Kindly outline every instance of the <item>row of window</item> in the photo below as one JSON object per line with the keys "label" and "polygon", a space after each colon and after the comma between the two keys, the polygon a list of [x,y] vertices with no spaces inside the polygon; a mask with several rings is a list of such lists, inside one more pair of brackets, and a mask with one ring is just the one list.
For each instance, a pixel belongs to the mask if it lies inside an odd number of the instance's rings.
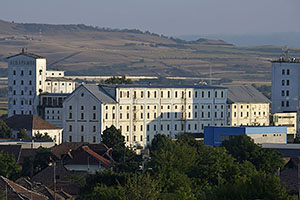
{"label": "row of window", "polygon": [[[80,113],[80,119],[83,120],[85,119],[85,113],[81,112],[83,113]],[[92,119],[95,120],[97,119],[96,114],[97,113],[93,113],[93,115]],[[73,119],[73,116],[71,112],[69,114],[69,118],[70,120]]]}
{"label": "row of window", "polygon": [[[22,109],[20,113],[21,115],[26,114],[27,114],[31,115],[32,113],[32,111],[27,112],[29,113],[23,111]],[[16,115],[17,114],[15,109],[14,111],[13,109],[13,115]],[[19,114],[19,113],[18,112],[18,114]]]}
{"label": "row of window", "polygon": [[[21,80],[20,83],[22,85],[24,85],[24,80]],[[32,85],[32,81],[30,79],[28,83],[30,85]],[[16,80],[13,80],[13,85],[16,85]]]}
{"label": "row of window", "polygon": [[[24,70],[21,70],[20,73],[21,76],[25,75],[24,74]],[[32,71],[30,70],[29,69],[28,75],[32,75]],[[16,70],[13,70],[13,75],[16,75]]]}
{"label": "row of window", "polygon": [[[84,137],[85,136],[81,136],[81,142],[85,142]],[[96,136],[93,136],[93,143],[96,143]],[[72,142],[72,137],[70,134],[69,138],[69,142]]]}
{"label": "row of window", "polygon": [[[83,125],[80,126],[80,131],[83,132],[85,131],[85,126]],[[93,125],[92,132],[95,133],[96,133],[97,130],[95,125],[94,127]],[[69,132],[72,132],[73,130],[73,126],[71,125],[69,125]]]}
{"label": "row of window", "polygon": [[[284,70],[286,69],[282,69],[282,75],[286,75],[284,74],[289,75],[290,75],[290,70],[288,69]],[[285,74],[285,72],[286,72],[286,73]]]}
{"label": "row of window", "polygon": [[[80,105],[80,110],[82,110],[82,112],[85,108],[86,107],[82,105],[81,107]],[[71,104],[69,107],[69,110],[72,110],[73,108]],[[92,106],[92,109],[95,110],[96,110],[96,106]]]}
{"label": "row of window", "polygon": [[290,84],[290,80],[282,80],[282,86],[285,86],[283,85],[289,86]]}
{"label": "row of window", "polygon": [[[28,95],[32,95],[32,91],[30,89],[28,92]],[[20,94],[22,95],[26,94],[25,93],[22,89]],[[16,95],[16,90],[13,90],[13,95]]]}
{"label": "row of window", "polygon": [[[258,114],[258,116],[261,116],[262,113],[262,116],[266,116],[266,112],[253,112],[253,115],[257,116],[255,115]],[[249,117],[249,112],[246,112],[246,115],[244,115],[244,112],[240,112],[240,117]],[[237,112],[234,112],[234,117],[237,117]],[[230,117],[230,113],[228,113],[228,117]]]}
{"label": "row of window", "polygon": [[[174,108],[175,110],[179,108],[184,109],[184,105],[174,105]],[[170,109],[171,106],[169,105],[165,106],[161,105],[161,109],[163,110],[164,109]],[[136,111],[139,106],[133,106],[133,110]],[[192,109],[192,106],[190,105],[187,106],[188,109]],[[142,105],[140,105],[140,109],[143,110],[144,106]],[[157,107],[155,104],[153,107],[154,111]],[[196,105],[193,106],[195,107],[193,108],[198,109],[198,106]],[[219,107],[222,109],[225,107],[222,105]],[[115,110],[115,106],[112,106],[112,110]],[[210,105],[207,105],[207,108],[210,109]],[[147,106],[147,109],[150,110],[150,106]],[[201,107],[203,110],[205,106],[203,105]],[[217,107],[219,106],[215,105],[215,109],[219,108]],[[109,107],[107,106],[105,108],[107,111]],[[122,108],[124,107],[120,106],[120,110],[124,109]],[[130,106],[127,106],[127,110],[129,110]]]}
{"label": "row of window", "polygon": [[[175,91],[174,94],[174,98],[192,98],[192,91],[189,91],[187,95],[183,90],[181,93],[177,91]],[[161,98],[171,98],[171,91],[161,91],[160,99]],[[130,92],[128,91],[126,92],[120,91],[120,98],[130,98]],[[147,98],[157,98],[157,91],[155,91],[152,93],[149,91],[147,91]],[[217,98],[224,98],[224,91],[221,91],[219,95],[218,96],[218,91],[215,91],[215,93],[214,97]],[[144,91],[140,91],[140,95],[139,96],[140,98],[144,98]],[[194,98],[198,98],[198,91],[195,91],[194,94]],[[210,98],[211,98],[211,91],[207,91],[207,97]],[[133,96],[133,98],[137,98],[137,91],[134,91]],[[205,97],[205,93],[203,90],[201,93],[201,97],[203,98]],[[166,93],[168,94],[165,94]]]}
{"label": "row of window", "polygon": [[289,90],[284,91],[286,90],[282,90],[281,93],[282,96],[287,96],[288,98],[289,94]]}
{"label": "row of window", "polygon": [[[27,100],[22,100],[24,99],[20,100],[20,105],[28,105],[26,104],[31,105],[32,105],[32,103],[31,99]],[[16,105],[17,104],[17,100],[13,100],[13,105]]]}

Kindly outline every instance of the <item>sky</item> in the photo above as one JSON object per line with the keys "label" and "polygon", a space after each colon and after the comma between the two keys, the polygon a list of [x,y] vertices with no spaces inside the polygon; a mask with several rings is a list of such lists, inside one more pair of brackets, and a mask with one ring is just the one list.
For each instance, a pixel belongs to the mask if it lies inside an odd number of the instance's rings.
{"label": "sky", "polygon": [[212,34],[250,34],[280,32],[300,32],[300,0],[47,0],[1,0],[0,13],[0,19],[10,21],[29,23],[72,24],[84,24],[102,27],[139,29],[169,36]]}

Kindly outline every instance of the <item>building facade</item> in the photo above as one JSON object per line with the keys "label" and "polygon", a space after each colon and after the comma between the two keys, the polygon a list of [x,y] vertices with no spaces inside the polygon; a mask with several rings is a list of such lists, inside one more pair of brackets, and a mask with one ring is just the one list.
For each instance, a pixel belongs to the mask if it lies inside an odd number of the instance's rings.
{"label": "building facade", "polygon": [[284,126],[278,127],[280,126],[274,127],[276,126],[260,127],[215,127],[211,126],[209,127],[205,127],[204,134],[204,144],[210,146],[220,146],[221,144],[224,140],[228,140],[233,136],[242,135],[246,135],[250,137],[254,140],[255,143],[262,144],[266,143],[281,144],[286,144],[287,142],[287,128]]}
{"label": "building facade", "polygon": [[81,85],[68,97],[64,103],[64,141],[82,142],[80,141],[96,143],[100,141],[101,134],[104,130],[112,125],[120,129],[125,137],[126,145],[133,147],[144,147],[151,142],[154,136],[159,133],[167,135],[173,138],[177,135],[185,132],[190,133],[203,133],[204,126],[222,126],[227,124],[226,111],[227,89],[222,87],[217,87],[201,85],[185,86],[169,86],[135,85],[126,85],[110,86],[104,85],[100,86],[92,85]]}
{"label": "building facade", "polygon": [[297,135],[299,132],[299,111],[300,89],[300,62],[298,59],[286,57],[280,57],[278,60],[272,61],[272,108],[271,106],[272,113],[297,113],[296,119],[297,121],[295,125]]}
{"label": "building facade", "polygon": [[227,116],[228,120],[227,121],[229,126],[268,126],[270,121],[270,105],[271,101],[251,85],[231,85],[227,86],[228,90],[228,99],[227,103],[228,103],[227,107],[228,111]]}
{"label": "building facade", "polygon": [[292,140],[291,141],[296,137],[297,129],[296,131],[297,123],[297,113],[295,112],[287,112],[285,113],[274,113],[272,116],[272,122],[274,126],[285,126],[287,127],[287,131],[288,139]]}

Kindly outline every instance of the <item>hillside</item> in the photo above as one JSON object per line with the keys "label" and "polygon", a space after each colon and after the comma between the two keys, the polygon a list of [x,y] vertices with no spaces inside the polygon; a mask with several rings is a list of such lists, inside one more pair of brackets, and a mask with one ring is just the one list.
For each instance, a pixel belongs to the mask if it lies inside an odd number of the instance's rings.
{"label": "hillside", "polygon": [[[13,23],[0,21],[0,72],[2,76],[5,76],[7,65],[5,61],[5,57],[18,53],[21,48],[25,47],[31,52],[47,57],[47,61],[49,69],[57,69],[64,70],[70,75],[145,75],[166,77],[164,76],[209,77],[210,69],[214,78],[223,78],[237,82],[242,82],[262,84],[269,84],[271,77],[271,65],[269,61],[280,56],[282,47],[277,46],[243,47],[234,46],[220,40],[213,40],[201,39],[192,42],[188,42],[137,30],[117,30],[93,27],[84,25],[58,25]],[[294,48],[290,48],[291,56],[300,57],[300,49]]]}

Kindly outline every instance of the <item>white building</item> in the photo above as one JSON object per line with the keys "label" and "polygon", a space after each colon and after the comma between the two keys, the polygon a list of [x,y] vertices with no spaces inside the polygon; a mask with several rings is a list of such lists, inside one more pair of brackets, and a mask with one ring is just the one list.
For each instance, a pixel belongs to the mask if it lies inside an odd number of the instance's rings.
{"label": "white building", "polygon": [[291,142],[296,137],[297,129],[296,131],[297,123],[297,113],[295,112],[288,112],[284,113],[274,113],[273,116],[272,121],[274,126],[286,126],[287,128],[287,132],[288,138]]}
{"label": "white building", "polygon": [[[41,106],[39,95],[47,93],[52,93],[69,94],[74,91],[76,86],[74,81],[64,78],[64,71],[53,71],[55,70],[47,71],[46,68],[46,58],[30,53],[24,51],[24,48],[21,53],[11,56],[7,58],[8,64],[8,117],[18,114],[19,115],[38,115],[44,117],[41,113],[40,109],[38,109],[39,105]],[[55,125],[62,126],[62,121],[61,120]]]}
{"label": "white building", "polygon": [[40,134],[44,135],[47,133],[52,139],[56,144],[58,144],[62,143],[62,131],[64,130],[53,125],[34,115],[15,115],[6,119],[5,118],[5,122],[13,131],[13,137],[17,138],[17,133],[21,130],[19,129],[24,129],[30,137],[35,137],[35,135]]}
{"label": "white building", "polygon": [[22,52],[16,55],[7,58],[8,62],[8,115],[9,117],[16,114],[25,114],[29,115],[36,114],[37,116],[37,107],[39,103],[38,98],[39,94],[45,91],[46,69],[46,59],[40,56],[34,54],[28,53],[22,50]]}
{"label": "white building", "polygon": [[227,107],[228,111],[227,115],[228,119],[227,121],[229,126],[269,126],[270,118],[269,120],[270,110],[270,105],[271,101],[260,92],[252,86],[248,85],[232,85],[226,86],[228,89],[228,105]]}
{"label": "white building", "polygon": [[203,133],[204,126],[222,126],[227,124],[226,109],[227,92],[226,88],[202,85],[184,86],[164,86],[142,85],[123,85],[113,86],[81,85],[65,100],[63,105],[64,111],[64,136],[63,141],[70,142],[87,142],[98,143],[102,132],[107,128],[113,125],[120,129],[125,137],[126,144],[129,146],[143,147],[151,142],[155,134],[165,134],[173,138],[177,135],[184,132],[193,133]]}
{"label": "white building", "polygon": [[271,109],[272,113],[276,113],[295,112],[297,113],[297,118],[296,129],[298,134],[299,113],[300,87],[300,61],[294,58],[282,57],[277,60],[272,61],[272,104]]}

